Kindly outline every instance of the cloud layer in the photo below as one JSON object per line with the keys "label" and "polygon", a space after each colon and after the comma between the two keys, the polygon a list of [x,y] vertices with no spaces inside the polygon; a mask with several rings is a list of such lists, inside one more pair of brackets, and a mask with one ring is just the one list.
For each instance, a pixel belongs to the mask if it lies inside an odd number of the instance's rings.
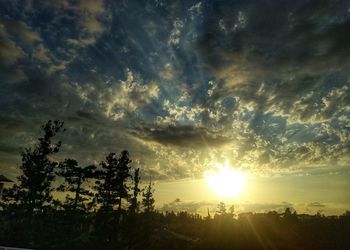
{"label": "cloud layer", "polygon": [[2,160],[0,170],[14,173],[20,150],[32,143],[37,134],[39,125],[49,119],[63,119],[69,131],[63,137],[64,153],[83,162],[100,161],[106,153],[128,149],[134,160],[156,179],[198,178],[216,162],[228,160],[234,165],[258,173],[284,173],[308,171],[320,167],[335,168],[349,165],[350,132],[349,58],[350,48],[350,5],[345,1],[261,1],[101,1],[74,1],[64,0],[52,2],[33,0],[0,3],[0,82],[0,156]]}

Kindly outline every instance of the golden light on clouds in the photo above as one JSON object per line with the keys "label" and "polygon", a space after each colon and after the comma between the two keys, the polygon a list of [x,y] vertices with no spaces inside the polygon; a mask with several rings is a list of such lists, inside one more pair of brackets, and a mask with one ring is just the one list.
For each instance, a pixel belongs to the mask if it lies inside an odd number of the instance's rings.
{"label": "golden light on clouds", "polygon": [[228,160],[225,164],[221,164],[217,163],[214,170],[210,170],[205,173],[205,179],[207,183],[210,187],[219,197],[226,198],[235,198],[239,196],[245,188],[246,184],[246,174],[239,170],[229,166]]}

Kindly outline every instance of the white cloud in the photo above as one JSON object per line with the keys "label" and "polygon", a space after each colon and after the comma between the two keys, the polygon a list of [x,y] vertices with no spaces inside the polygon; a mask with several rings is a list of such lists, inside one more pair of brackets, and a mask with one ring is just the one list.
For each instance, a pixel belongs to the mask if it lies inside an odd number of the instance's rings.
{"label": "white cloud", "polygon": [[190,16],[193,21],[196,17],[201,15],[202,13],[202,2],[199,2],[195,4],[188,9],[189,13],[190,11]]}
{"label": "white cloud", "polygon": [[114,84],[107,86],[101,86],[97,87],[90,83],[83,86],[76,84],[76,90],[82,101],[87,102],[96,103],[97,105],[108,118],[115,120],[119,120],[125,117],[126,113],[139,112],[141,108],[145,107],[158,97],[159,91],[159,87],[154,81],[147,84],[139,80],[135,79],[133,73],[129,70],[127,70],[127,79],[124,81],[121,80]]}
{"label": "white cloud", "polygon": [[178,45],[180,43],[181,33],[182,28],[184,27],[184,23],[180,19],[176,19],[173,23],[173,28],[171,32],[168,40],[168,44],[171,45]]}
{"label": "white cloud", "polygon": [[217,84],[213,81],[209,81],[208,84],[209,85],[208,90],[207,92],[209,97],[211,97],[214,93],[215,89],[217,88]]}
{"label": "white cloud", "polygon": [[172,103],[168,100],[164,100],[163,105],[163,110],[165,110],[168,114],[167,116],[163,117],[158,116],[157,119],[157,123],[165,125],[166,124],[176,124],[179,122],[187,120],[187,121],[196,122],[197,118],[199,118],[200,114],[206,109],[203,108],[199,105],[179,105],[175,103]]}

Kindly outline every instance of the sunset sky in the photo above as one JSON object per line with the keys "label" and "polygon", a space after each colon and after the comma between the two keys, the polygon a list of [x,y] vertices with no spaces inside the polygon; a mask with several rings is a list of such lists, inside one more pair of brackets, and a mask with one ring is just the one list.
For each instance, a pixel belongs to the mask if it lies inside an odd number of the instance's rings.
{"label": "sunset sky", "polygon": [[[350,207],[350,1],[332,0],[255,1],[245,0],[192,1],[160,0],[131,1],[73,0],[38,1],[0,0],[0,173],[14,180],[19,173],[20,152],[33,144],[40,133],[40,125],[51,119],[64,120],[67,131],[60,136],[63,146],[58,158],[72,157],[82,165],[101,162],[107,153],[128,150],[135,167],[141,167],[142,181],[155,180],[155,195],[158,209],[205,213],[208,207],[212,212],[219,201],[235,205],[237,211],[256,211],[281,210],[291,206],[301,213],[341,214]],[[244,188],[233,197],[222,197],[209,185],[208,177],[220,170],[224,165],[244,175]]]}

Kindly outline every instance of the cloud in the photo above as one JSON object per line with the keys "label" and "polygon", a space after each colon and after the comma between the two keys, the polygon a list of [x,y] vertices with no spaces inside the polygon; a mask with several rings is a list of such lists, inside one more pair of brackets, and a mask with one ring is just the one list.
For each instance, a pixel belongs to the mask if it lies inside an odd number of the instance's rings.
{"label": "cloud", "polygon": [[174,76],[174,71],[171,66],[170,64],[166,64],[162,70],[160,72],[160,77],[166,80],[172,80]]}
{"label": "cloud", "polygon": [[103,0],[96,0],[98,1],[90,0],[79,0],[77,6],[72,6],[72,9],[76,9],[80,16],[79,22],[84,31],[80,34],[80,38],[78,40],[80,46],[89,45],[95,43],[95,39],[100,35],[106,30],[106,26],[103,20],[105,19],[104,17],[108,16],[107,12],[105,8]]}
{"label": "cloud", "polygon": [[245,203],[237,204],[236,208],[237,212],[250,212],[265,213],[271,211],[276,211],[279,213],[283,213],[286,209],[287,208],[293,208],[294,206],[294,204],[289,202],[282,202],[280,203]]}
{"label": "cloud", "polygon": [[306,206],[310,207],[323,208],[327,205],[325,205],[319,202],[313,202],[311,203],[310,203]]}
{"label": "cloud", "polygon": [[103,86],[92,84],[87,84],[84,86],[80,86],[79,84],[75,84],[77,94],[83,102],[95,105],[104,112],[105,115],[113,120],[123,119],[125,115],[140,112],[142,108],[150,104],[154,100],[158,98],[159,89],[158,85],[154,82],[146,84],[136,79],[131,71],[127,69],[127,76],[126,80],[120,80],[113,84]]}
{"label": "cloud", "polygon": [[0,63],[4,66],[8,66],[12,65],[22,58],[26,55],[22,48],[17,45],[14,41],[10,39],[9,35],[5,28],[4,24],[0,24],[0,35],[1,39],[0,46]]}
{"label": "cloud", "polygon": [[199,2],[191,6],[188,10],[190,14],[190,17],[193,21],[197,16],[201,16],[202,14],[202,2]]}
{"label": "cloud", "polygon": [[[285,212],[286,208],[290,208],[300,214],[306,213],[310,214],[323,213],[331,215],[344,213],[343,212],[346,208],[346,204],[321,203],[317,202],[307,203],[294,203],[283,201],[285,202],[267,203],[241,202],[230,204],[232,203],[226,203],[227,210],[232,204],[234,206],[234,213],[237,215],[247,213],[266,213],[271,211],[275,211],[282,215]],[[159,206],[159,211],[164,212],[168,212],[172,211],[176,213],[184,211],[191,213],[196,213],[202,216],[208,216],[208,209],[211,216],[214,216],[217,210],[217,206],[220,201],[188,201],[178,198],[173,201]]]}
{"label": "cloud", "polygon": [[149,128],[137,129],[134,131],[132,131],[133,134],[148,141],[152,141],[160,143],[164,145],[170,145],[183,147],[194,148],[219,147],[218,146],[224,145],[230,141],[230,138],[227,138],[216,132],[211,132],[204,128],[197,128],[190,126],[182,126],[178,125],[176,126],[171,126],[159,128]]}
{"label": "cloud", "polygon": [[32,30],[32,28],[25,23],[21,21],[19,21],[8,19],[3,19],[2,22],[6,28],[8,32],[16,36],[18,36],[19,40],[25,44],[29,44],[30,45],[36,42],[38,42],[42,40],[41,35],[36,32]]}
{"label": "cloud", "polygon": [[85,38],[73,39],[69,38],[66,40],[67,44],[72,45],[76,47],[86,46],[95,44],[96,40],[94,37],[89,37]]}
{"label": "cloud", "polygon": [[[0,4],[5,13],[0,25],[0,77],[3,84],[0,95],[1,122],[12,125],[14,117],[18,118],[17,124],[23,123],[29,126],[12,131],[7,124],[2,133],[12,135],[19,131],[36,131],[36,126],[47,118],[57,117],[71,123],[72,134],[67,143],[82,160],[84,154],[100,160],[103,154],[94,152],[128,148],[140,163],[147,165],[147,171],[160,179],[201,177],[203,172],[214,162],[227,158],[236,165],[260,173],[295,173],[321,167],[335,168],[349,165],[350,126],[349,91],[349,18],[348,7],[335,2],[309,1],[288,1],[284,3],[265,1],[257,3],[252,1],[175,3],[130,1],[124,2],[96,1],[61,1],[30,1],[23,6],[15,1],[10,5]],[[8,147],[1,145],[5,155],[20,144],[14,144]]]}
{"label": "cloud", "polygon": [[196,213],[205,212],[201,210],[207,210],[205,209],[210,208],[210,212],[212,212],[213,207],[217,205],[213,202],[209,201],[199,201],[201,202],[193,201],[181,201],[179,198],[169,203],[164,204],[163,206],[159,208],[159,211],[164,212],[172,212],[170,211],[176,212],[180,212],[185,211],[189,213]]}
{"label": "cloud", "polygon": [[90,12],[91,13],[101,13],[105,10],[104,7],[103,0],[79,0],[77,5],[81,10]]}
{"label": "cloud", "polygon": [[[55,2],[37,1],[33,2],[40,2],[36,5],[32,5],[26,10],[33,15],[37,15],[38,13],[47,12],[55,16],[48,19],[46,24],[41,24],[42,30],[60,30],[60,36],[55,38],[61,41],[65,41],[68,45],[72,45],[79,48],[86,46],[95,44],[100,35],[105,31],[108,26],[109,14],[105,7],[105,1],[101,0],[84,0],[74,1],[60,0]],[[67,29],[61,28],[66,26],[69,23],[69,28]],[[51,34],[52,36],[56,36],[58,34]],[[70,31],[74,30],[74,32]]]}
{"label": "cloud", "polygon": [[[168,100],[164,100],[163,105],[163,110],[167,112],[167,115],[163,116],[157,116],[156,121],[157,124],[162,125],[174,125],[182,121],[186,120],[192,122],[196,122],[204,110],[204,108],[203,108],[198,105],[194,106],[195,105],[181,105],[174,103],[172,103]],[[179,100],[179,101],[183,101],[186,96],[182,95]]]}
{"label": "cloud", "polygon": [[12,67],[17,63],[22,60],[26,58],[27,56],[26,52],[13,40],[12,40],[10,35],[7,31],[4,24],[0,23],[0,78],[5,81],[11,83],[15,83],[23,81],[27,78],[24,72],[21,68],[17,67]]}
{"label": "cloud", "polygon": [[180,43],[181,35],[181,29],[184,27],[184,23],[180,19],[176,19],[173,23],[173,28],[171,32],[168,40],[168,44],[171,45],[178,45]]}
{"label": "cloud", "polygon": [[[210,215],[214,216],[217,210],[217,206],[219,203],[219,201],[183,201],[179,198],[169,203],[164,204],[159,210],[163,212],[169,211],[177,212],[186,211],[190,213],[197,213],[203,216],[207,216],[209,210]],[[271,211],[276,211],[279,213],[283,213],[286,208],[293,208],[293,204],[288,202],[274,203],[250,203],[246,202],[244,203],[226,204],[227,209],[233,205],[235,214],[245,213],[250,212],[261,213],[265,213]]]}
{"label": "cloud", "polygon": [[33,58],[38,60],[42,62],[47,64],[51,62],[50,53],[46,47],[42,44],[38,44],[40,45],[36,46],[32,54],[32,56]]}
{"label": "cloud", "polygon": [[[324,6],[317,3],[305,4],[303,12],[297,6],[290,2],[283,8],[277,3],[268,4],[262,3],[253,5],[249,3],[245,4],[239,3],[228,6],[224,2],[221,7],[225,10],[222,19],[220,15],[214,15],[217,22],[223,25],[232,27],[229,32],[218,32],[216,24],[211,25],[198,41],[197,46],[200,56],[215,76],[224,81],[217,90],[218,94],[230,93],[240,97],[242,102],[249,103],[258,106],[266,112],[277,108],[283,115],[292,116],[301,112],[300,120],[307,120],[316,108],[318,96],[312,93],[314,88],[319,93],[322,77],[327,74],[341,71],[344,65],[348,65],[347,55],[350,51],[348,46],[342,43],[343,39],[350,40],[350,35],[343,29],[349,21],[348,18],[337,22],[331,22],[329,18],[335,13],[335,5]],[[241,25],[236,24],[230,13],[236,14]],[[322,22],[309,16],[317,12]],[[309,105],[297,103],[298,99],[309,102]],[[294,111],[290,108],[296,104],[301,106]],[[273,43],[270,37],[275,35],[279,37]],[[269,14],[263,16],[259,15],[262,11]],[[308,100],[302,98],[313,98]],[[335,30],[340,32],[335,34]],[[259,93],[260,88],[263,92]]]}

